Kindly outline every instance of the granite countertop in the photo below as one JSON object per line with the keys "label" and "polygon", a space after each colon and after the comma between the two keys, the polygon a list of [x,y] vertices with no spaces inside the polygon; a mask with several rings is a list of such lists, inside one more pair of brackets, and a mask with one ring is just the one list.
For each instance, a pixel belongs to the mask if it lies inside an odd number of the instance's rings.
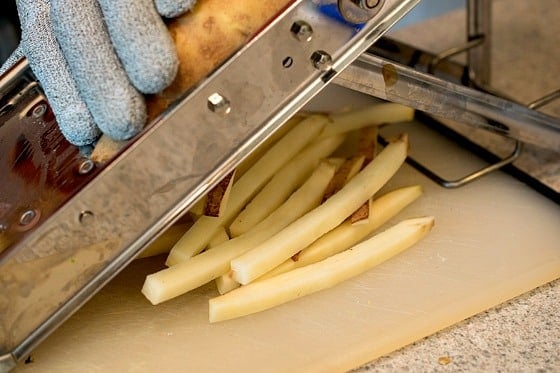
{"label": "granite countertop", "polygon": [[[560,280],[556,280],[444,330],[358,368],[354,372],[388,371],[560,371]],[[529,2],[518,0],[493,0],[493,67],[492,86],[508,93],[521,102],[530,102],[560,87],[560,72],[558,40],[560,25],[557,21],[560,16],[557,0],[541,0],[537,2]],[[410,26],[392,33],[394,37],[433,52],[446,49],[464,40],[465,10],[457,10],[416,25]],[[530,148],[515,165],[537,178],[556,191],[560,191],[560,153]],[[463,133],[497,154],[507,153],[509,145],[487,135],[466,129]],[[556,101],[542,110],[549,114],[560,117],[560,102]]]}

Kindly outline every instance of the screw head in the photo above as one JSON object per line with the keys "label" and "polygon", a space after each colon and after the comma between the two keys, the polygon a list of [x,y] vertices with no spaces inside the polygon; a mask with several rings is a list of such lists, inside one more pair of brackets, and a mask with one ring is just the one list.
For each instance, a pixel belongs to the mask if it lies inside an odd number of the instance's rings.
{"label": "screw head", "polygon": [[354,3],[359,7],[366,10],[370,10],[375,8],[379,5],[381,1],[379,0],[350,0]]}
{"label": "screw head", "polygon": [[209,109],[213,112],[220,115],[228,115],[231,111],[231,105],[230,101],[219,93],[214,93],[209,96],[207,104]]}
{"label": "screw head", "polygon": [[295,22],[292,25],[290,30],[296,39],[303,42],[309,42],[312,38],[313,33],[313,29],[311,25],[303,20],[299,20]]}
{"label": "screw head", "polygon": [[21,232],[29,230],[35,226],[39,222],[41,215],[39,210],[33,209],[28,209],[21,214],[19,220],[18,224],[14,227],[17,231],[21,231]]}
{"label": "screw head", "polygon": [[39,118],[43,116],[46,112],[47,111],[47,107],[46,104],[38,104],[32,111],[32,116],[35,118]]}
{"label": "screw head", "polygon": [[36,212],[33,210],[27,210],[21,215],[19,220],[19,224],[24,226],[28,225],[34,220],[36,216]]}
{"label": "screw head", "polygon": [[340,13],[345,20],[351,23],[357,24],[361,24],[369,21],[380,12],[385,1],[386,0],[337,0],[338,8]]}
{"label": "screw head", "polygon": [[88,158],[81,160],[81,161],[78,168],[78,173],[82,175],[84,175],[90,173],[95,167],[95,163],[91,159],[87,159]]}
{"label": "screw head", "polygon": [[315,68],[321,71],[327,71],[331,69],[333,64],[332,57],[327,52],[320,50],[314,52],[311,56],[311,60]]}
{"label": "screw head", "polygon": [[86,211],[81,211],[78,218],[79,222],[84,225],[88,225],[93,222],[94,216],[93,212],[88,210],[84,210]]}

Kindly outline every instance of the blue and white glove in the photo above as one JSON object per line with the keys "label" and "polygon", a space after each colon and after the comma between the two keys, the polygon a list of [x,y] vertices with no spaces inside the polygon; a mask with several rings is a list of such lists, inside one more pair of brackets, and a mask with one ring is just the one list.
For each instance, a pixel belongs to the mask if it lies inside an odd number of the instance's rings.
{"label": "blue and white glove", "polygon": [[161,17],[175,17],[189,10],[196,0],[16,0],[22,27],[22,39],[19,48],[0,70],[0,75],[23,54],[28,60],[31,68],[41,84],[57,119],[61,131],[68,141],[77,146],[92,144],[102,133],[116,140],[126,140],[137,134],[144,126],[146,119],[146,107],[142,94],[158,93],[172,82],[178,69],[178,60],[173,42]]}

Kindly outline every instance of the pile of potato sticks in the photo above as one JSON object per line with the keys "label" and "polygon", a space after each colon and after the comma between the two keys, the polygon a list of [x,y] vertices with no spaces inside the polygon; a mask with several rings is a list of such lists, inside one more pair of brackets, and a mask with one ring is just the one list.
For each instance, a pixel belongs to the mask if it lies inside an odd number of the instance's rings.
{"label": "pile of potato sticks", "polygon": [[180,225],[171,227],[144,255],[158,254],[173,243],[166,262],[167,268],[147,276],[142,292],[152,304],[159,304],[215,280],[220,295],[209,301],[209,321],[215,322],[234,318],[261,311],[317,291],[328,288],[364,272],[412,246],[427,234],[434,225],[434,218],[429,216],[404,220],[380,233],[371,234],[422,194],[422,188],[418,185],[403,187],[380,196],[375,195],[405,162],[409,144],[405,134],[393,140],[379,152],[377,145],[377,130],[380,124],[411,121],[415,112],[410,108],[392,103],[380,103],[362,109],[334,114],[315,113],[295,116],[207,194],[191,211],[196,220],[188,229]]}

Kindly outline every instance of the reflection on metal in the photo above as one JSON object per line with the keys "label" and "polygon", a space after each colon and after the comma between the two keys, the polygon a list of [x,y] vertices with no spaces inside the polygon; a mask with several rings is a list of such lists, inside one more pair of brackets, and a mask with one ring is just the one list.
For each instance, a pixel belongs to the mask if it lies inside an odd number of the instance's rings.
{"label": "reflection on metal", "polygon": [[349,22],[355,24],[361,24],[367,22],[379,13],[385,1],[383,0],[338,0],[338,8],[343,18]]}
{"label": "reflection on metal", "polygon": [[557,90],[552,92],[540,98],[528,105],[529,109],[537,109],[547,105],[551,103],[556,100],[560,99],[560,89]]}

